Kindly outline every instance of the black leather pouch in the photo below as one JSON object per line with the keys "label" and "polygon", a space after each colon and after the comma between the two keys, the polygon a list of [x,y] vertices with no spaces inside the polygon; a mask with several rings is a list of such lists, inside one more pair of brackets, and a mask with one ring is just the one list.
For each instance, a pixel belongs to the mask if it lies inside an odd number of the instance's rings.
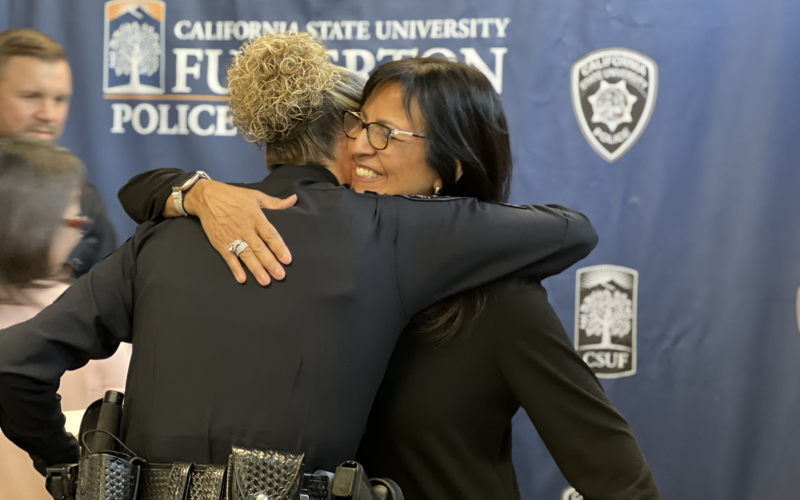
{"label": "black leather pouch", "polygon": [[227,489],[227,500],[251,500],[255,499],[266,500],[295,500],[299,498],[301,483],[303,476],[303,454],[293,454],[284,452],[257,450],[238,447],[233,447],[228,466]]}
{"label": "black leather pouch", "polygon": [[226,467],[223,465],[209,465],[205,466],[194,466],[189,486],[189,500],[215,500],[223,498],[224,489],[226,477]]}
{"label": "black leather pouch", "polygon": [[78,483],[76,500],[136,500],[137,490],[140,468],[139,464],[125,457],[102,453],[100,454],[91,454],[81,460],[79,466]]}
{"label": "black leather pouch", "polygon": [[[145,462],[140,458],[114,435],[107,431],[96,429],[89,429],[81,434],[81,443],[84,449],[79,464],[76,500],[136,500],[141,465]],[[86,446],[87,436],[94,433],[102,433],[107,435],[118,444],[122,451],[112,451],[95,453]]]}
{"label": "black leather pouch", "polygon": [[223,496],[226,466],[216,465],[196,465],[189,463],[176,463],[171,465],[149,464],[142,466],[137,500],[221,500]]}

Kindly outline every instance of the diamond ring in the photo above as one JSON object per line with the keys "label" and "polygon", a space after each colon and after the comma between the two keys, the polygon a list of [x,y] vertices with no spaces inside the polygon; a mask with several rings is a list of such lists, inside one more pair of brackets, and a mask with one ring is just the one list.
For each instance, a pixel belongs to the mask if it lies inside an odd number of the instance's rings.
{"label": "diamond ring", "polygon": [[238,258],[242,251],[249,247],[249,244],[244,241],[240,239],[236,239],[236,240],[228,245],[228,249],[231,253],[235,253]]}

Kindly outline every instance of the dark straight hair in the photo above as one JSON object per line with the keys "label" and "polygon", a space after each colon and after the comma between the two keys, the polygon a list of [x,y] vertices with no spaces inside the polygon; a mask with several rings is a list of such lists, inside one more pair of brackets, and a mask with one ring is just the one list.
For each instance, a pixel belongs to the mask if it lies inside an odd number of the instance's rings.
{"label": "dark straight hair", "polygon": [[56,230],[64,225],[63,217],[72,193],[82,185],[84,176],[82,163],[66,150],[46,143],[23,139],[5,138],[0,140],[0,290],[6,302],[14,302],[14,291],[37,286],[35,281],[55,277],[49,255]]}
{"label": "dark straight hair", "polygon": [[[401,85],[404,106],[411,122],[410,111],[414,105],[418,106],[425,121],[423,133],[426,137],[426,162],[439,175],[443,184],[440,194],[448,196],[462,196],[478,198],[483,201],[506,202],[509,195],[512,162],[507,123],[500,98],[489,80],[479,71],[461,62],[436,57],[404,59],[387,63],[379,67],[370,77],[364,89],[361,101],[362,107],[378,86],[395,81]],[[457,179],[457,166],[460,162],[463,175]]]}
{"label": "dark straight hair", "polygon": [[[417,105],[424,119],[425,151],[426,163],[437,173],[442,182],[441,195],[473,197],[483,201],[504,202],[508,200],[511,179],[512,161],[507,123],[500,98],[488,78],[479,71],[463,63],[435,57],[404,59],[383,64],[371,75],[364,89],[361,101],[362,108],[376,89],[385,84],[395,82],[401,86],[404,107],[411,123],[411,110]],[[444,342],[454,337],[459,330],[466,327],[478,316],[485,306],[487,295],[484,287],[468,291],[443,300],[418,313],[412,320],[423,337],[434,342]],[[458,164],[463,172],[458,178]]]}

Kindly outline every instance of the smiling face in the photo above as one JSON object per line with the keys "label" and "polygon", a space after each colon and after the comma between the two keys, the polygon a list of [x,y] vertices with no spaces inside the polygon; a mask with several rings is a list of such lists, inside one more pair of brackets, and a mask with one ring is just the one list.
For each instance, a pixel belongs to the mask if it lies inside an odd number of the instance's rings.
{"label": "smiling face", "polygon": [[[358,192],[371,191],[381,194],[401,194],[432,195],[436,186],[441,186],[441,181],[435,171],[428,166],[425,159],[425,139],[406,135],[392,135],[387,148],[379,151],[372,147],[368,141],[366,129],[349,142],[355,165],[351,180],[352,187]],[[401,86],[396,82],[389,82],[377,88],[362,108],[360,115],[364,122],[378,122],[391,128],[423,135],[424,131],[424,120],[417,106],[412,105],[410,122],[403,104]]]}
{"label": "smiling face", "polygon": [[17,56],[10,58],[0,70],[0,136],[17,136],[52,142],[60,136],[67,118],[70,97],[72,92],[71,73],[68,63],[64,60],[46,61],[31,57]]}

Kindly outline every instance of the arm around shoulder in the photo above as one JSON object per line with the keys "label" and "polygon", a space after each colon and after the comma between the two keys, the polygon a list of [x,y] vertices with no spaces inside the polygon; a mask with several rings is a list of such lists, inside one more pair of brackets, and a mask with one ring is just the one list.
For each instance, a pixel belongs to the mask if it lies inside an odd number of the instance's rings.
{"label": "arm around shoulder", "polygon": [[562,211],[566,224],[562,245],[559,251],[546,260],[542,262],[538,269],[531,269],[519,275],[526,275],[531,278],[540,280],[553,275],[559,274],[589,255],[597,245],[599,240],[598,234],[588,218],[582,213],[561,205],[548,205],[548,207]]}
{"label": "arm around shoulder", "polygon": [[588,254],[597,242],[597,235],[588,219],[580,213],[561,206],[534,205],[524,206],[480,202],[470,198],[435,198],[391,197],[395,204],[398,223],[397,238],[397,263],[399,288],[408,314],[413,314],[428,305],[445,297],[489,282],[510,274],[539,279],[561,272]]}
{"label": "arm around shoulder", "polygon": [[139,224],[149,220],[153,220],[161,215],[171,195],[173,186],[180,184],[193,174],[179,169],[169,168],[163,168],[142,173],[135,176],[122,187],[117,195],[125,211],[133,220]]}

